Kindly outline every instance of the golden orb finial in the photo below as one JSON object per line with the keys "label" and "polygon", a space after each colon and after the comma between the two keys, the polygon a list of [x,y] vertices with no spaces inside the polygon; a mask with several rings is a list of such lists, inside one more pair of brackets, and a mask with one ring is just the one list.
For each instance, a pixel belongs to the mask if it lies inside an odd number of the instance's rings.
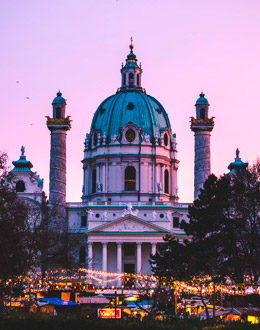
{"label": "golden orb finial", "polygon": [[132,35],[130,39],[131,43],[129,46],[131,51],[133,51],[134,45],[133,44],[133,40]]}

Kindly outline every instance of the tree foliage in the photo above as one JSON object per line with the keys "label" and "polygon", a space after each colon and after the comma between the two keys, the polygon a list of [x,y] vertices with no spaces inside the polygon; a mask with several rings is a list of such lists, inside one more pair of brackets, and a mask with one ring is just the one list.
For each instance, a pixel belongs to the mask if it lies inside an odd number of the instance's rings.
{"label": "tree foliage", "polygon": [[30,269],[36,268],[44,273],[50,268],[54,268],[60,266],[66,267],[70,266],[68,255],[68,235],[66,231],[61,232],[56,230],[55,226],[51,226],[52,219],[57,217],[57,213],[55,209],[50,210],[44,194],[41,205],[33,201],[29,201],[18,196],[15,189],[15,178],[7,170],[7,153],[0,153],[0,278],[5,279],[26,273]]}
{"label": "tree foliage", "polygon": [[245,275],[249,276],[252,282],[257,281],[260,274],[260,187],[260,165],[259,161],[244,173],[227,174],[218,178],[214,175],[210,175],[206,181],[197,200],[189,208],[189,223],[182,222],[182,227],[188,235],[192,235],[192,240],[180,243],[174,238],[166,238],[165,243],[151,259],[152,268],[155,275],[166,278],[180,280],[194,276],[209,275],[216,278],[228,276],[238,282],[242,282]]}

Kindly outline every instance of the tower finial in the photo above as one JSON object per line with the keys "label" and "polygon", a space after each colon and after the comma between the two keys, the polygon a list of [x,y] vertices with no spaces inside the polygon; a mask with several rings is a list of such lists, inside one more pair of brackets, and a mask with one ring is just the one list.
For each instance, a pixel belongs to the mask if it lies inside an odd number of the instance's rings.
{"label": "tower finial", "polygon": [[21,148],[21,156],[24,156],[25,152],[25,147],[23,145]]}
{"label": "tower finial", "polygon": [[129,46],[132,53],[134,47],[133,43],[133,39],[131,35],[130,42],[131,40],[131,44]]}
{"label": "tower finial", "polygon": [[236,150],[236,158],[239,158],[239,154],[240,152],[238,148]]}

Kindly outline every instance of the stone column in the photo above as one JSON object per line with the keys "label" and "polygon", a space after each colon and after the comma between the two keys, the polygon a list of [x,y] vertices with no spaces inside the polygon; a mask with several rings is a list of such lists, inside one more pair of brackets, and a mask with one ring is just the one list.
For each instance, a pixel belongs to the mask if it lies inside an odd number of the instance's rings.
{"label": "stone column", "polygon": [[91,269],[92,269],[93,265],[93,243],[88,243],[88,268]]}
{"label": "stone column", "polygon": [[[122,273],[122,244],[123,243],[119,242],[117,244],[117,273]],[[119,289],[122,285],[122,279],[119,279],[116,284]]]}
{"label": "stone column", "polygon": [[97,164],[97,180],[96,181],[100,183],[100,164]]}
{"label": "stone column", "polygon": [[106,173],[105,175],[106,171],[105,172],[106,168],[105,163],[103,163],[102,166],[102,180],[103,188],[103,192],[106,192]]}
{"label": "stone column", "polygon": [[105,272],[107,272],[107,244],[109,243],[105,242],[103,243],[102,244],[102,270]]}
{"label": "stone column", "polygon": [[122,243],[120,242],[118,243],[117,244],[117,273],[121,273],[122,271]]}
{"label": "stone column", "polygon": [[136,270],[137,274],[140,274],[141,273],[142,263],[142,244],[141,242],[137,242],[137,265]]}
{"label": "stone column", "polygon": [[152,243],[151,246],[151,253],[153,256],[156,252],[156,243]]}

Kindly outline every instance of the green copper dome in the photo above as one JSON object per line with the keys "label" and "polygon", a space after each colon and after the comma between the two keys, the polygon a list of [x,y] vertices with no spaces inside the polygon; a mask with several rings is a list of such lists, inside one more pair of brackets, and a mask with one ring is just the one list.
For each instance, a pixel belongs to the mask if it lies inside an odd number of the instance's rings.
{"label": "green copper dome", "polygon": [[230,170],[229,174],[241,173],[245,173],[247,171],[248,163],[243,162],[239,156],[240,151],[239,151],[238,147],[236,151],[236,156],[235,161],[229,164],[228,169]]}
{"label": "green copper dome", "polygon": [[15,166],[14,167],[10,172],[10,173],[21,172],[28,172],[32,173],[31,169],[33,166],[31,162],[26,160],[26,156],[24,155],[25,149],[24,145],[23,147],[22,145],[21,151],[21,155],[19,160],[15,161],[14,161],[11,163]]}
{"label": "green copper dome", "polygon": [[91,131],[94,129],[100,132],[102,138],[105,134],[108,144],[112,134],[119,135],[121,130],[126,124],[131,123],[135,124],[139,128],[141,128],[141,134],[149,134],[151,142],[154,143],[154,139],[157,134],[158,138],[162,132],[167,128],[171,130],[171,128],[168,116],[164,108],[155,98],[140,91],[122,91],[109,97],[102,102],[96,111],[92,120]]}
{"label": "green copper dome", "polygon": [[52,103],[53,104],[66,104],[66,100],[62,97],[62,93],[59,91],[57,94],[57,95],[54,99]]}
{"label": "green copper dome", "polygon": [[196,104],[197,105],[202,105],[204,104],[209,105],[209,104],[208,100],[204,97],[206,95],[202,92],[201,91],[200,97],[197,99]]}

